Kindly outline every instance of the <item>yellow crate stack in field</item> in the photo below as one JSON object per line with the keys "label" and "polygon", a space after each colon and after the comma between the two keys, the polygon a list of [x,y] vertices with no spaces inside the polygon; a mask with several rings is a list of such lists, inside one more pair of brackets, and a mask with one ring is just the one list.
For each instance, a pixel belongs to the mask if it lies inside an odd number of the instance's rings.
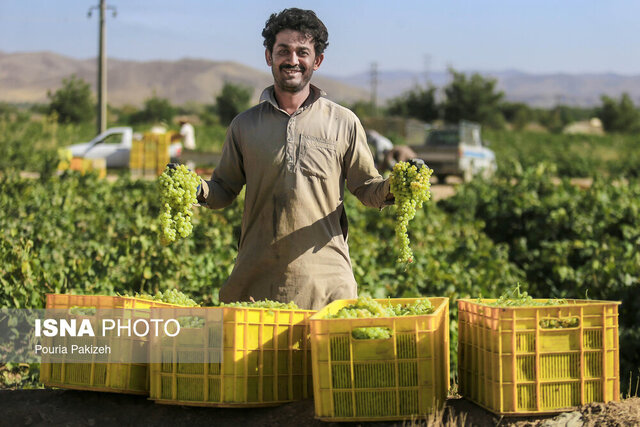
{"label": "yellow crate stack in field", "polygon": [[[568,304],[540,306],[506,307],[487,306],[497,300],[484,300],[460,299],[458,303],[458,336],[459,390],[461,395],[498,415],[516,415],[556,413],[595,401],[604,402],[619,400],[619,367],[618,302],[586,300],[567,300]],[[548,300],[533,300],[541,303]]]}
{"label": "yellow crate stack in field", "polygon": [[[449,387],[449,299],[429,298],[434,308],[433,314],[396,317],[328,319],[325,316],[335,314],[342,308],[356,302],[356,300],[341,300],[331,303],[310,319],[315,408],[317,418],[327,421],[363,421],[408,420],[433,412],[445,403]],[[391,337],[387,339],[356,339],[351,335],[354,328],[381,327],[391,330]],[[379,299],[379,303],[410,304],[418,299]]]}
{"label": "yellow crate stack in field", "polygon": [[154,177],[160,175],[165,168],[166,164],[170,162],[169,149],[172,140],[176,133],[172,131],[164,133],[145,132],[142,139],[133,139],[130,155],[130,168],[132,176],[139,177],[147,176]]}
{"label": "yellow crate stack in field", "polygon": [[180,316],[187,314],[202,317],[204,331],[181,329],[178,339],[168,339],[161,337],[151,337],[152,359],[161,363],[151,363],[151,381],[150,396],[156,403],[199,406],[232,407],[250,407],[271,406],[312,397],[311,357],[308,320],[315,311],[308,310],[237,307],[205,307],[179,310]]}
{"label": "yellow crate stack in field", "polygon": [[[63,388],[147,395],[149,394],[149,363],[113,363],[109,354],[101,354],[93,355],[90,363],[84,358],[79,359],[71,354],[43,355],[40,372],[40,379],[45,385]],[[149,318],[150,307],[172,307],[171,304],[128,297],[95,295],[46,294],[46,309],[67,310],[75,307],[110,310],[110,317],[125,319]],[[131,337],[119,336],[75,338],[74,343],[99,346],[108,345],[112,350],[112,354],[118,353],[129,355],[131,360],[146,360],[148,352],[148,338],[132,335]],[[95,315],[69,315],[69,318],[89,318],[92,322],[98,320]],[[49,345],[63,344],[66,337],[57,337],[50,339]]]}

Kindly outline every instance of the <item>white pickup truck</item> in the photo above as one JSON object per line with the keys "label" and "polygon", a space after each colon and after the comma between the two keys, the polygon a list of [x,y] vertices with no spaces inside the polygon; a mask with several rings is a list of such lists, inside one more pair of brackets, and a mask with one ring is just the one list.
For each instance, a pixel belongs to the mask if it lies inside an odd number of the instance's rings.
{"label": "white pickup truck", "polygon": [[[141,138],[140,134],[134,134],[131,127],[113,127],[98,135],[89,142],[76,144],[67,147],[73,157],[80,157],[90,159],[101,158],[105,159],[107,168],[128,168],[133,138]],[[170,159],[175,159],[181,156],[182,150],[182,144],[178,142],[170,145],[169,150]]]}
{"label": "white pickup truck", "polygon": [[456,175],[462,177],[465,182],[470,181],[475,175],[489,176],[496,171],[496,161],[494,152],[486,147],[487,143],[481,139],[481,128],[479,124],[465,121],[461,121],[458,125],[441,129],[433,129],[428,134],[424,145],[410,147],[416,152],[417,156],[425,161],[428,166],[434,170],[434,174],[442,183],[447,175]]}

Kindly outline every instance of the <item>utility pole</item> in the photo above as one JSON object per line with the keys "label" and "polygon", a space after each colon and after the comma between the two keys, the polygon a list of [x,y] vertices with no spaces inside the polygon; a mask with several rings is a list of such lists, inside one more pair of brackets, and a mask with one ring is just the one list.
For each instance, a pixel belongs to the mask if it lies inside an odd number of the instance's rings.
{"label": "utility pole", "polygon": [[98,61],[97,92],[98,96],[97,111],[97,134],[102,133],[106,129],[107,117],[107,67],[106,44],[106,33],[105,14],[107,9],[112,10],[113,17],[116,17],[117,11],[115,7],[106,5],[106,0],[100,0],[99,6],[94,6],[89,9],[88,16],[90,18],[93,10],[99,10],[99,48]]}
{"label": "utility pole", "polygon": [[430,54],[424,54],[423,61],[424,59],[424,80],[425,88],[428,88],[431,82],[430,81],[429,75],[431,67],[431,61],[432,59]]}
{"label": "utility pole", "polygon": [[377,116],[377,95],[378,77],[378,73],[377,62],[373,62],[371,65],[370,77],[371,79],[371,104],[374,116]]}

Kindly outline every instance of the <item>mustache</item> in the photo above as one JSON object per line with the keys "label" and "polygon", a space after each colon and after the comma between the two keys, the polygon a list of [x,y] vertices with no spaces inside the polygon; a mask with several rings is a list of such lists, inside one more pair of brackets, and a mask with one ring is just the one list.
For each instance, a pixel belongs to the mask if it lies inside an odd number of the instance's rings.
{"label": "mustache", "polygon": [[299,65],[296,66],[287,64],[283,64],[278,68],[281,70],[286,70],[284,69],[290,70],[304,72],[306,69],[306,67]]}

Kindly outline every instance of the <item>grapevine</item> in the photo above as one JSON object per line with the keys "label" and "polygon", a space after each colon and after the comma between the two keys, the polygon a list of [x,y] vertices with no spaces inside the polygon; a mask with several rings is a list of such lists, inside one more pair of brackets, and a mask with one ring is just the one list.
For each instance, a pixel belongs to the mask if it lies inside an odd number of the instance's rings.
{"label": "grapevine", "polygon": [[400,251],[397,262],[403,264],[413,263],[413,253],[410,247],[410,242],[407,233],[407,228],[409,223],[415,216],[416,210],[422,208],[424,202],[430,199],[431,195],[430,190],[430,184],[429,180],[433,171],[427,167],[421,167],[420,170],[406,162],[398,162],[394,167],[391,175],[390,184],[391,193],[395,196],[396,218],[395,231],[397,243]]}
{"label": "grapevine", "polygon": [[158,184],[160,188],[161,198],[161,205],[162,211],[160,215],[160,220],[162,233],[161,238],[165,243],[173,242],[177,239],[178,235],[184,238],[190,235],[192,231],[191,216],[192,214],[191,205],[197,203],[196,192],[197,188],[200,183],[198,176],[184,165],[180,165],[173,169],[167,167],[163,173],[158,179]]}
{"label": "grapevine", "polygon": [[[341,319],[383,317],[396,317],[412,315],[423,315],[433,313],[434,308],[428,299],[420,299],[410,304],[406,305],[398,304],[394,305],[390,301],[386,304],[381,303],[369,297],[364,296],[358,298],[356,302],[342,308],[333,315],[328,315],[327,318]],[[391,337],[391,329],[383,327],[365,327],[361,328],[355,328],[352,332],[353,339],[386,339]]]}

